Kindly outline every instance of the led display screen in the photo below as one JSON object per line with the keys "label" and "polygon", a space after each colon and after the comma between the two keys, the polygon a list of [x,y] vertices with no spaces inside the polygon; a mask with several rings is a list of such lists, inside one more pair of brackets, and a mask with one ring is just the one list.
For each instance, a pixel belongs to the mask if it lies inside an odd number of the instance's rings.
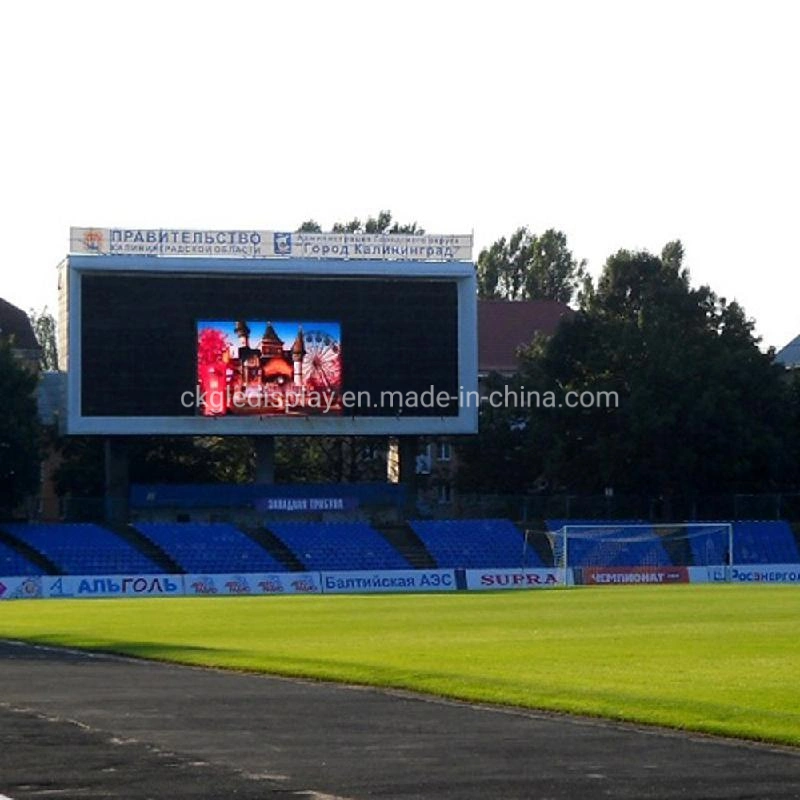
{"label": "led display screen", "polygon": [[[209,259],[207,272],[196,269],[197,260],[139,258],[140,270],[122,268],[124,257],[70,257],[68,424],[71,433],[284,433],[301,435],[322,433],[471,432],[477,423],[477,411],[460,403],[461,393],[477,389],[474,269],[469,265],[381,265],[374,267],[321,263],[308,272],[270,272],[275,266],[267,263],[263,272],[224,271]],[[415,268],[431,274],[414,275]]]}

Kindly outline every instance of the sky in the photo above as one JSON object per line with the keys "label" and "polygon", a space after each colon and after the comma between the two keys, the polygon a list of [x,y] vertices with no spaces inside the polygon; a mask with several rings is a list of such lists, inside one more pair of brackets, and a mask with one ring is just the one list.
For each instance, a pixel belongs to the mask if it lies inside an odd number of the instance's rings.
{"label": "sky", "polygon": [[[297,336],[298,329],[302,329],[306,335],[313,333],[327,336],[338,343],[341,338],[341,329],[338,322],[301,320],[296,321],[264,320],[247,319],[247,324],[251,332],[249,339],[250,346],[256,348],[260,346],[262,337],[268,326],[272,326],[274,331],[283,342],[284,350],[290,350]],[[197,324],[198,330],[209,328],[221,331],[225,336],[230,346],[238,350],[240,339],[236,332],[239,320],[199,320]]]}
{"label": "sky", "polygon": [[800,49],[797,45],[800,5],[791,1],[512,2],[460,3],[433,0],[304,2],[175,2],[35,2],[0,6],[0,58],[3,123],[0,133],[3,262],[0,268],[0,296],[25,309],[56,308],[56,264],[67,254],[69,226],[291,230],[312,217],[327,230],[333,223],[389,210],[401,222],[417,221],[428,233],[474,233],[475,253],[524,224],[537,233],[553,226],[565,232],[572,252],[598,276],[607,257],[621,248],[659,251],[668,240],[682,239],[692,280],[744,305],[765,345],[780,348],[800,333],[798,231],[800,172]]}

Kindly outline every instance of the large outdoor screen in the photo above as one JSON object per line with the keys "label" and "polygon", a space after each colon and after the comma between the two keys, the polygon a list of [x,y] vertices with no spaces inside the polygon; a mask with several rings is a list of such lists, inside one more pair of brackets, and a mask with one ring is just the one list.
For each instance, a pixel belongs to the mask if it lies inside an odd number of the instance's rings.
{"label": "large outdoor screen", "polygon": [[477,404],[463,400],[478,389],[474,268],[469,263],[435,264],[402,262],[376,265],[341,262],[248,262],[245,269],[240,263],[146,256],[70,256],[68,268],[68,431],[72,433],[125,434],[336,434],[471,433],[476,429]]}

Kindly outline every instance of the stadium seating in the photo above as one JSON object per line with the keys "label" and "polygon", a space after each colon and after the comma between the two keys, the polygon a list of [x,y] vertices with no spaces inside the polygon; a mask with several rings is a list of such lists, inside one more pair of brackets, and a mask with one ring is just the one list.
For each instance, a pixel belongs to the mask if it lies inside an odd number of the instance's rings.
{"label": "stadium seating", "polygon": [[[686,538],[671,537],[647,523],[549,520],[548,527],[553,534],[567,524],[571,525],[568,552],[570,566],[669,566],[673,564],[716,565],[726,563],[729,544],[726,522],[714,527],[689,524],[682,529]],[[76,575],[159,574],[165,570],[116,533],[95,524],[30,524],[7,523],[2,530],[48,559],[63,573]],[[223,523],[137,523],[134,528],[168,554],[187,573],[241,573],[286,572],[291,568],[232,524]],[[525,542],[520,530],[507,519],[413,521],[409,524],[439,568],[493,568],[545,567],[543,550]],[[268,529],[277,536],[305,569],[325,571],[413,569],[413,565],[376,530],[363,522],[271,522]],[[790,526],[783,521],[733,522],[734,563],[743,565],[800,563],[800,553]],[[44,571],[8,544],[0,541],[0,576],[37,575]],[[556,535],[552,542],[557,553],[560,541]]]}
{"label": "stadium seating", "polygon": [[[733,564],[761,564],[800,563],[800,554],[790,527],[785,521],[760,521],[756,522],[733,522]],[[727,556],[729,544],[727,530],[723,529],[708,535],[697,535],[690,539],[694,563],[699,565],[727,563]]]}
{"label": "stadium seating", "polygon": [[543,563],[537,553],[530,547],[526,547],[522,534],[510,521],[501,519],[484,520],[457,520],[413,521],[409,523],[440,568],[498,568],[543,567]]}
{"label": "stadium seating", "polygon": [[162,549],[188,573],[235,573],[280,572],[287,571],[287,567],[276,560],[272,555],[234,526],[226,523],[138,523],[134,527]]}
{"label": "stadium seating", "polygon": [[783,521],[765,521],[761,522],[746,522],[734,523],[734,562],[739,564],[776,563],[800,563],[800,552],[789,524]]}
{"label": "stadium seating", "polygon": [[280,538],[284,543],[309,570],[331,571],[344,570],[396,570],[409,569],[413,566],[375,530],[365,523],[269,523],[269,530]]}
{"label": "stadium seating", "polygon": [[126,541],[111,531],[94,524],[4,524],[4,530],[48,558],[66,574],[88,575],[113,574],[158,574],[164,572],[161,568]]}
{"label": "stadium seating", "polygon": [[42,574],[42,570],[36,565],[32,563],[19,553],[0,541],[0,576],[30,576]]}

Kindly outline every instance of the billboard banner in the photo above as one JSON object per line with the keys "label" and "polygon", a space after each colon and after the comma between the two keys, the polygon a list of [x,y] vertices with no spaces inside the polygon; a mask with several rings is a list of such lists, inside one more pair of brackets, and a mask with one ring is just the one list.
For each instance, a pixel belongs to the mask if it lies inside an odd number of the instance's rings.
{"label": "billboard banner", "polygon": [[[556,568],[544,568],[514,569],[499,568],[495,569],[465,569],[467,590],[492,590],[552,588],[564,585],[564,570]],[[569,574],[567,580],[571,583]]]}
{"label": "billboard banner", "polygon": [[18,577],[4,577],[0,578],[0,601],[4,600],[25,599],[37,599],[43,597],[42,588],[43,577],[39,576],[28,576]]}
{"label": "billboard banner", "polygon": [[252,595],[309,594],[320,593],[321,589],[319,573],[301,572],[303,573],[235,574],[190,574],[184,576],[185,592],[186,596],[205,595]]}
{"label": "billboard banner", "polygon": [[454,570],[438,569],[436,570],[390,570],[373,572],[369,571],[341,571],[321,573],[322,587],[324,593],[373,593],[451,591],[457,589]]}
{"label": "billboard banner", "polygon": [[690,579],[688,569],[684,567],[660,567],[638,566],[636,567],[585,567],[575,570],[578,574],[578,582],[587,585],[619,585],[644,584],[688,583]]}
{"label": "billboard banner", "polygon": [[217,230],[90,228],[73,227],[70,231],[70,253],[100,255],[140,255],[239,258],[288,258],[438,261],[472,261],[472,234],[413,234],[313,233],[283,232],[251,229],[237,230]]}
{"label": "billboard banner", "polygon": [[759,565],[710,566],[689,567],[690,581],[694,583],[725,583],[723,582],[754,584],[789,584],[800,585],[800,564],[765,564]]}
{"label": "billboard banner", "polygon": [[113,597],[149,597],[180,596],[184,594],[183,575],[150,574],[146,575],[74,575],[43,578],[43,596],[51,598],[90,598]]}

